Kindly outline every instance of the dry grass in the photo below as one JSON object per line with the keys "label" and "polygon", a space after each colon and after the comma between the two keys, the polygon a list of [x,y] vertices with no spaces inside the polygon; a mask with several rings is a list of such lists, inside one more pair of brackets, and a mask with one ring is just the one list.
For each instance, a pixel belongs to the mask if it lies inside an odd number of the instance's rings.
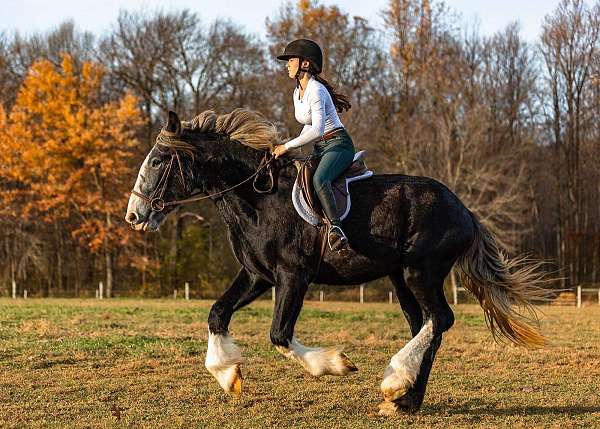
{"label": "dry grass", "polygon": [[600,307],[592,306],[581,309],[546,307],[542,328],[553,344],[542,350],[534,351],[494,344],[484,322],[482,311],[477,306],[463,305],[456,307],[457,323],[445,337],[433,370],[424,407],[418,415],[387,418],[377,416],[377,405],[381,399],[378,384],[389,359],[409,338],[407,326],[397,306],[384,304],[307,303],[297,327],[297,337],[307,345],[342,345],[360,371],[344,378],[313,378],[292,362],[286,361],[269,345],[268,334],[271,316],[271,302],[262,301],[236,314],[230,329],[246,355],[244,396],[238,400],[227,397],[202,366],[206,344],[206,321],[210,302],[126,300],[105,301],[87,300],[4,300],[0,301],[0,427],[208,427],[229,428],[298,427],[323,428],[402,427],[600,427],[600,404],[598,391],[600,344]]}

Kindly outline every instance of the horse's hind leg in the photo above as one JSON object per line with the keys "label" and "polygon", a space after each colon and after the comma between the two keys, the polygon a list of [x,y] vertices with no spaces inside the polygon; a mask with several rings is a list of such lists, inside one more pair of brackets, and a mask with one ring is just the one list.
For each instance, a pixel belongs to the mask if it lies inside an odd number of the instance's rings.
{"label": "horse's hind leg", "polygon": [[413,412],[418,410],[422,404],[429,375],[436,353],[441,343],[442,333],[449,329],[454,321],[453,313],[448,305],[443,292],[443,281],[447,271],[438,267],[426,268],[406,268],[403,273],[397,273],[391,276],[403,310],[409,322],[413,338],[409,343],[392,358],[390,364],[386,370],[381,386],[385,401],[380,406],[380,414],[387,414],[403,411]]}
{"label": "horse's hind leg", "polygon": [[226,392],[240,395],[242,386],[242,377],[240,367],[242,360],[241,351],[228,333],[228,327],[232,316],[235,311],[251,302],[271,287],[269,283],[255,276],[249,274],[243,267],[231,285],[225,292],[213,305],[210,311],[208,324],[209,328],[208,348],[205,361],[205,365],[209,372],[216,378],[220,385]]}
{"label": "horse's hind leg", "polygon": [[273,319],[270,336],[272,342],[280,353],[289,359],[295,360],[314,376],[329,375],[345,375],[352,371],[357,371],[356,367],[344,353],[334,348],[328,349],[305,347],[294,336],[294,328],[301,309],[308,285],[296,280],[302,276],[293,276],[285,275],[281,280],[276,289],[276,298]]}

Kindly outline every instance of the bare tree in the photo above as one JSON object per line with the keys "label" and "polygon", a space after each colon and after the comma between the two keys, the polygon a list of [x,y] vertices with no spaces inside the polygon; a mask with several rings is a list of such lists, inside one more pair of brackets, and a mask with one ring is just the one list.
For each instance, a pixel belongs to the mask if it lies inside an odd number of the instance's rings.
{"label": "bare tree", "polygon": [[547,75],[547,86],[551,96],[547,111],[548,120],[553,132],[552,144],[555,148],[553,170],[556,174],[558,206],[558,215],[556,219],[557,245],[557,253],[562,266],[568,270],[569,285],[577,284],[583,280],[580,275],[581,269],[583,222],[582,216],[585,212],[583,204],[583,180],[582,157],[586,136],[585,124],[587,116],[590,112],[586,108],[586,101],[591,94],[590,87],[593,60],[597,54],[599,35],[599,5],[591,9],[582,0],[563,0],[555,11],[545,18],[541,41],[541,48]]}
{"label": "bare tree", "polygon": [[495,115],[495,120],[505,122],[504,127],[518,133],[516,113],[524,108],[524,98],[517,94],[523,87],[515,88],[513,70],[507,70],[506,83],[502,79],[494,82],[494,87],[486,87],[487,75],[498,72],[502,63],[486,64],[485,55],[501,58],[500,48],[512,40],[498,36],[494,43],[485,43],[474,38],[461,39],[443,5],[426,1],[403,0],[391,2],[386,15],[386,29],[390,37],[391,74],[399,90],[390,103],[394,125],[383,148],[395,165],[408,173],[431,176],[443,182],[456,192],[466,205],[480,216],[483,222],[494,231],[505,248],[513,249],[524,229],[527,202],[523,191],[526,175],[522,160],[514,157],[514,147],[494,146],[488,142],[490,112],[496,105],[493,99],[488,105],[480,93],[488,91],[501,100],[506,111]]}
{"label": "bare tree", "polygon": [[318,42],[323,50],[324,57],[323,74],[337,90],[347,94],[351,99],[352,109],[342,115],[342,120],[351,132],[355,141],[361,148],[368,147],[372,142],[373,131],[361,124],[372,122],[374,111],[370,106],[372,98],[383,79],[385,57],[379,32],[362,17],[351,17],[336,6],[325,6],[315,2],[301,2],[295,5],[288,1],[281,6],[276,17],[267,19],[267,38],[270,43],[269,50],[273,66],[267,85],[274,89],[273,116],[278,119],[282,126],[290,135],[295,135],[299,126],[295,120],[291,100],[291,83],[281,63],[275,63],[274,58],[282,52],[286,44],[297,38],[309,38]]}
{"label": "bare tree", "polygon": [[0,33],[0,101],[8,108],[13,104],[20,86],[29,68],[33,62],[43,58],[48,60],[57,65],[61,64],[63,54],[68,54],[75,59],[77,65],[91,58],[94,50],[95,38],[91,33],[79,31],[73,21],[65,21],[55,29],[45,33],[38,33],[25,37],[21,36],[18,32],[14,34]]}

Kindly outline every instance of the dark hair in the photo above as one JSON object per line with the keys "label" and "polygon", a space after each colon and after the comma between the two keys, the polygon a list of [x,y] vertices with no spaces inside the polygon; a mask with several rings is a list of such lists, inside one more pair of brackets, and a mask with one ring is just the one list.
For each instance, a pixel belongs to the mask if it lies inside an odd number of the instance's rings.
{"label": "dark hair", "polygon": [[317,74],[311,61],[308,72],[309,71],[314,77],[317,81],[323,84],[328,91],[336,108],[337,112],[341,113],[345,110],[347,111],[351,109],[351,104],[348,96],[340,93],[336,92],[330,83],[323,77],[318,73]]}

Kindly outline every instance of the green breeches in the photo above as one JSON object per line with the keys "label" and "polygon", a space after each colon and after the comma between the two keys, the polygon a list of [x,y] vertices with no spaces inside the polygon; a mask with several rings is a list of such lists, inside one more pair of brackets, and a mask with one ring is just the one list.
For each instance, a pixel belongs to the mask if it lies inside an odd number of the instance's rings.
{"label": "green breeches", "polygon": [[334,136],[326,141],[315,144],[314,151],[314,155],[321,158],[313,177],[313,186],[325,213],[331,222],[340,224],[337,215],[336,205],[331,185],[333,181],[339,177],[348,166],[352,163],[355,152],[354,146],[352,140],[346,130],[342,130]]}

